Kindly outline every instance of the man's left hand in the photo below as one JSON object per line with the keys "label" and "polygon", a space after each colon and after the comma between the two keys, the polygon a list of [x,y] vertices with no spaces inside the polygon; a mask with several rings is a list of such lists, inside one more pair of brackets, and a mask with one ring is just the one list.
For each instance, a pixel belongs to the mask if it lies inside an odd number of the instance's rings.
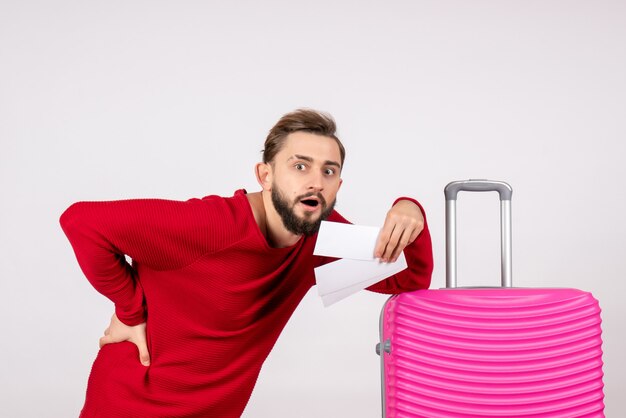
{"label": "man's left hand", "polygon": [[395,262],[405,247],[413,242],[423,230],[424,226],[424,217],[419,207],[413,202],[409,200],[400,200],[389,210],[379,236],[374,255],[383,262]]}

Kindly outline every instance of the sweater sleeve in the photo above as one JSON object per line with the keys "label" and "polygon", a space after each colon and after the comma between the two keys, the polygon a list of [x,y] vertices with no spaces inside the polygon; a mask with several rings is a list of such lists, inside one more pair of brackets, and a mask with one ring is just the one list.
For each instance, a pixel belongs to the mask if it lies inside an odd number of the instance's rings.
{"label": "sweater sleeve", "polygon": [[181,267],[191,262],[203,254],[212,251],[217,244],[225,240],[228,228],[220,227],[228,216],[228,207],[221,198],[210,197],[202,199],[192,199],[186,202],[152,199],[145,199],[99,202],[78,202],[69,207],[60,217],[60,223],[73,248],[82,271],[95,289],[113,301],[118,318],[128,325],[135,325],[145,321],[144,299],[140,283],[133,268],[126,262],[125,255],[131,257],[133,261],[158,270],[166,270]]}
{"label": "sweater sleeve", "polygon": [[[413,243],[409,245],[403,250],[407,261],[408,268],[377,283],[367,288],[368,290],[380,293],[390,294],[394,294],[421,289],[425,289],[430,286],[433,264],[432,243],[425,212],[421,204],[412,198],[401,197],[394,202],[394,204],[401,200],[409,200],[417,204],[424,216],[424,228]],[[327,219],[330,221],[346,223],[351,223],[336,212],[335,212]],[[337,260],[335,258],[323,257],[319,257],[319,265]]]}

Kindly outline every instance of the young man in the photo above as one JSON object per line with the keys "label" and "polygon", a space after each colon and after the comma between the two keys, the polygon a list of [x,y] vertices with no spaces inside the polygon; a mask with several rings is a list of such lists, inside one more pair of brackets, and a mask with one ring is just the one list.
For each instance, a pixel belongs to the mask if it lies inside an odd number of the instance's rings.
{"label": "young man", "polygon": [[[262,163],[256,164],[256,176],[262,191],[254,193],[239,190],[231,197],[210,196],[185,202],[147,199],[106,202],[79,202],[67,209],[61,217],[61,224],[71,243],[83,272],[95,288],[115,303],[115,313],[100,342],[101,349],[92,367],[81,417],[239,417],[243,412],[263,363],[292,313],[315,281],[313,268],[333,260],[312,255],[320,220],[348,222],[332,208],[342,181],[340,177],[345,151],[335,132],[335,124],[330,116],[311,110],[298,110],[283,117],[271,130],[265,144]],[[429,287],[432,268],[432,250],[429,232],[420,206],[413,199],[401,198],[389,210],[374,254],[383,261],[394,261],[404,250],[409,268],[369,288],[381,293],[396,293]],[[132,266],[125,261],[125,254],[132,258]]]}

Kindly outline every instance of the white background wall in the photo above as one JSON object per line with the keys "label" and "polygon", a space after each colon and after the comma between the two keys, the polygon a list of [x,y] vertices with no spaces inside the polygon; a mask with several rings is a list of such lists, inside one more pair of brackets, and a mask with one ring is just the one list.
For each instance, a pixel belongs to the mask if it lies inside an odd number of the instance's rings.
{"label": "white background wall", "polygon": [[[86,282],[58,225],[59,214],[74,201],[150,197],[184,199],[212,194],[230,195],[237,187],[258,190],[252,171],[267,131],[281,115],[298,107],[312,107],[333,113],[348,153],[337,210],[356,223],[380,225],[391,200],[402,194],[416,197],[427,207],[436,257],[433,288],[444,284],[444,185],[451,180],[477,178],[507,180],[514,188],[514,282],[518,286],[575,287],[593,292],[603,308],[607,416],[615,417],[626,411],[624,354],[626,201],[623,189],[626,122],[626,2],[617,0],[579,1],[278,1],[59,1],[1,0],[0,13],[0,417],[76,417],[82,405],[87,375],[113,307]],[[364,292],[325,310],[313,290],[301,304],[264,367],[244,417],[378,417],[380,412],[378,357],[374,354],[380,308],[387,297]],[[498,283],[498,211],[496,194],[461,195],[459,200],[460,282],[467,285]]]}

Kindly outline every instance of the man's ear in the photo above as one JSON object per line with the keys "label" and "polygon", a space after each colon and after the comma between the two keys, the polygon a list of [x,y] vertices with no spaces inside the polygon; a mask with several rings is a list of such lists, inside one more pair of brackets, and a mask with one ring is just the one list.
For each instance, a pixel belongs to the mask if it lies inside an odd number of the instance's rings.
{"label": "man's ear", "polygon": [[257,181],[262,188],[266,191],[271,191],[272,181],[272,168],[270,164],[266,163],[257,163],[255,167],[255,173]]}

